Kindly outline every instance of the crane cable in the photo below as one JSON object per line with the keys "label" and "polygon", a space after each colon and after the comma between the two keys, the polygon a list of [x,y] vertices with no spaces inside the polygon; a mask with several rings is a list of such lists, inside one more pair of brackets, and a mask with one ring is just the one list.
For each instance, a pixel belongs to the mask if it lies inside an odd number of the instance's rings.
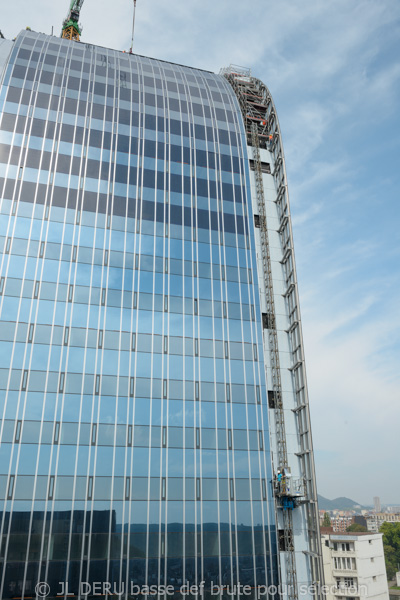
{"label": "crane cable", "polygon": [[133,15],[132,32],[131,46],[129,52],[131,55],[132,53],[134,38],[135,20],[136,8],[136,0],[132,0],[134,1]]}

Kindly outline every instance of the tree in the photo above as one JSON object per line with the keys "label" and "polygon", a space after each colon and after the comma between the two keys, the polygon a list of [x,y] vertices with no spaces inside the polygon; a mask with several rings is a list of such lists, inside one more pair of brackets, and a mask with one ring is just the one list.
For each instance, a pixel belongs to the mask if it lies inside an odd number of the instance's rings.
{"label": "tree", "polygon": [[389,523],[387,522],[382,524],[380,531],[383,535],[383,543],[386,567],[387,577],[389,580],[394,578],[397,571],[397,566],[400,562],[400,523]]}
{"label": "tree", "polygon": [[362,525],[357,523],[353,523],[345,530],[348,532],[366,532],[368,531],[366,527]]}
{"label": "tree", "polygon": [[325,512],[322,525],[324,527],[331,527],[331,522],[329,513]]}

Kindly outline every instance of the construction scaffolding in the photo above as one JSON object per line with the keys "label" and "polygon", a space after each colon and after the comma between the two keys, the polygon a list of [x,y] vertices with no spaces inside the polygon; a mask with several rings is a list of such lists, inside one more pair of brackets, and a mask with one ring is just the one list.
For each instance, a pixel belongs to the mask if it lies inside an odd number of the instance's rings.
{"label": "construction scaffolding", "polygon": [[[284,526],[279,535],[280,548],[284,553],[287,593],[288,600],[299,600],[293,525],[293,511],[301,505],[305,506],[309,564],[314,584],[323,585],[323,571],[314,464],[302,337],[290,215],[284,159],[280,128],[271,94],[266,86],[259,80],[251,76],[250,70],[232,65],[220,72],[232,86],[239,102],[244,121],[248,144],[251,148],[250,165],[254,172],[256,189],[258,213],[254,219],[260,231],[262,267],[265,293],[263,321],[265,333],[264,344],[269,353],[270,364],[269,385],[272,384],[270,408],[274,414],[276,449],[272,458],[277,468],[273,483],[275,506],[279,523]],[[271,257],[266,212],[263,175],[271,171],[275,181],[276,197],[282,253],[282,263],[286,284],[284,296],[290,325],[287,331],[293,362],[290,368],[293,379],[296,400],[295,407],[290,407],[296,415],[296,427],[300,445],[297,455],[300,462],[301,480],[289,484],[290,470],[288,458],[285,422],[285,408],[283,400]],[[268,150],[271,164],[262,163],[261,150]],[[321,597],[316,590],[315,597]]]}

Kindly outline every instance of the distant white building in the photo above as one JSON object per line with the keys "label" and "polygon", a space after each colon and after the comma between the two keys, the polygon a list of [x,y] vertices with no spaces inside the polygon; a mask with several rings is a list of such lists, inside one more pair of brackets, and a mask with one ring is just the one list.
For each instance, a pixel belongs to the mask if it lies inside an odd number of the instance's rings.
{"label": "distant white building", "polygon": [[380,513],[381,511],[381,506],[380,497],[375,497],[373,498],[374,504],[374,509],[376,513]]}
{"label": "distant white building", "polygon": [[382,534],[366,533],[367,532],[338,533],[328,532],[323,527],[322,532],[322,542],[325,582],[329,589],[326,600],[389,600],[389,596],[382,539]]}

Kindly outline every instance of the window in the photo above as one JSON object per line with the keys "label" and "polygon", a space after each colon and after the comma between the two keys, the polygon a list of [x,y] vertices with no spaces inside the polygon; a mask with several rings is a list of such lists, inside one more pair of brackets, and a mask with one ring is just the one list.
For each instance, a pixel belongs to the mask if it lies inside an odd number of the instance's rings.
{"label": "window", "polygon": [[64,372],[63,372],[60,373],[59,384],[59,391],[61,394],[64,390],[65,374]]}
{"label": "window", "polygon": [[230,394],[230,385],[228,382],[226,385],[226,401],[229,403],[231,401]]}
{"label": "window", "polygon": [[[271,172],[270,163],[269,163],[261,161],[260,160],[261,170],[264,173],[271,174]],[[255,170],[256,166],[255,165],[255,161],[252,159],[249,160],[251,170]]]}
{"label": "window", "polygon": [[39,295],[40,282],[38,281],[35,282],[34,291],[34,299],[38,299]]}
{"label": "window", "polygon": [[97,439],[97,425],[98,424],[94,423],[92,425],[91,441],[91,445],[96,445]]}
{"label": "window", "polygon": [[276,398],[275,391],[271,390],[268,390],[268,404],[269,408],[274,409],[276,408]]}
{"label": "window", "polygon": [[53,436],[53,444],[57,445],[59,442],[60,427],[60,423],[58,420],[56,423],[55,421]]}
{"label": "window", "polygon": [[95,395],[99,395],[100,393],[100,374],[96,375],[95,384]]}
{"label": "window", "polygon": [[342,543],[341,546],[341,550],[345,552],[348,551],[350,551],[350,544],[348,543]]}
{"label": "window", "polygon": [[255,344],[253,344],[253,355],[254,361],[257,361],[258,359],[257,345]]}
{"label": "window", "polygon": [[24,370],[23,373],[21,388],[22,391],[26,391],[28,378],[28,370]]}
{"label": "window", "polygon": [[287,531],[287,540],[288,548],[286,545],[285,532],[283,529],[278,531],[279,543],[279,550],[283,552],[288,550],[293,544],[292,532],[291,531]]}
{"label": "window", "polygon": [[261,400],[260,387],[258,384],[256,387],[256,398],[257,404],[261,404]]}
{"label": "window", "polygon": [[263,327],[265,329],[275,329],[274,321],[275,323],[275,321],[272,314],[270,313],[262,313],[262,317]]}
{"label": "window", "polygon": [[15,481],[15,477],[14,475],[10,475],[9,484],[8,483],[7,499],[10,500],[13,498],[14,487]]}
{"label": "window", "polygon": [[201,485],[200,478],[196,478],[196,498],[197,500],[201,500]]}
{"label": "window", "polygon": [[87,500],[92,500],[93,494],[93,476],[89,476],[87,492]]}
{"label": "window", "polygon": [[15,443],[19,443],[20,441],[21,432],[22,424],[22,420],[18,420],[16,424],[15,431],[14,441]]}
{"label": "window", "polygon": [[130,498],[130,477],[126,477],[125,484],[125,500],[129,500]]}
{"label": "window", "polygon": [[48,498],[49,500],[53,500],[54,490],[55,478],[54,476],[50,476],[49,483],[48,494]]}
{"label": "window", "polygon": [[127,436],[127,446],[132,446],[133,434],[133,427],[132,425],[128,425]]}

